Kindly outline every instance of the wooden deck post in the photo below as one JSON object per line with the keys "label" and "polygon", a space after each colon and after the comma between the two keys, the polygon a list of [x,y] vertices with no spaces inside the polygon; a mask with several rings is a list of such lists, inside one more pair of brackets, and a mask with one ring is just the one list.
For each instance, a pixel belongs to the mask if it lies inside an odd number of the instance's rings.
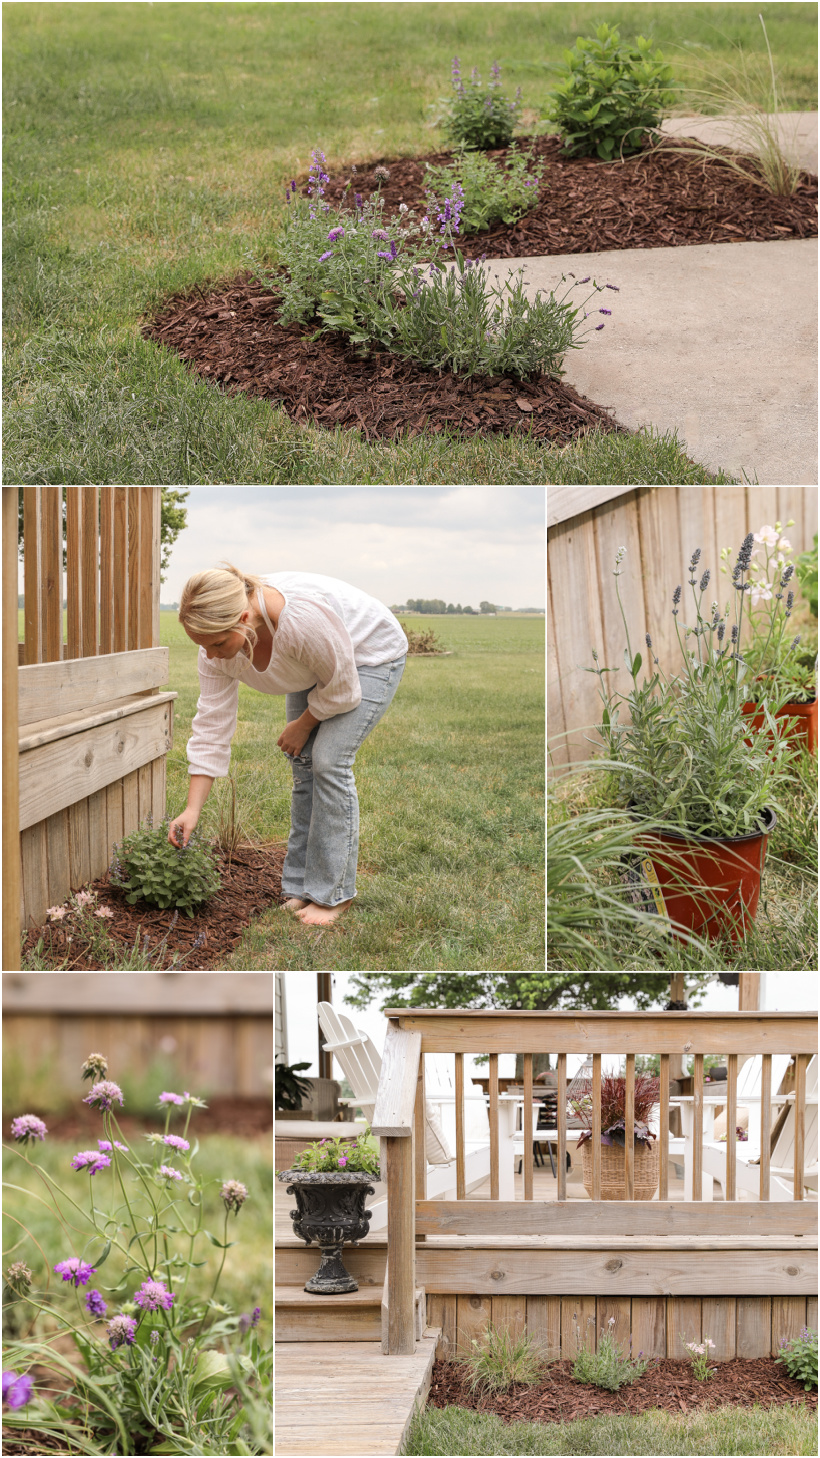
{"label": "wooden deck post", "polygon": [[421,1034],[400,1029],[394,1020],[389,1023],[372,1126],[373,1136],[385,1140],[388,1219],[387,1236],[387,1313],[382,1345],[389,1355],[409,1355],[415,1352],[414,1296],[415,1292],[415,1160],[414,1135],[415,1107],[421,1051]]}
{"label": "wooden deck post", "polygon": [[17,487],[2,487],[3,578],[3,629],[2,762],[3,768],[2,791],[3,828],[2,837],[2,965],[4,970],[20,970],[20,943],[21,873],[19,827],[18,739],[18,642],[17,538],[18,504]]}

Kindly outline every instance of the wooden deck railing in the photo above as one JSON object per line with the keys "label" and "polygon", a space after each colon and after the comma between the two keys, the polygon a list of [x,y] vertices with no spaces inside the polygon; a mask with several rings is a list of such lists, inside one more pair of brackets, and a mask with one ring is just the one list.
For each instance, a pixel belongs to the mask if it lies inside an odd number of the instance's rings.
{"label": "wooden deck railing", "polygon": [[[415,1242],[429,1234],[467,1234],[644,1235],[669,1239],[707,1233],[719,1239],[817,1235],[817,1204],[803,1201],[805,1150],[806,1068],[818,1045],[815,1013],[569,1012],[452,1011],[401,1009],[387,1011],[389,1024],[372,1132],[385,1141],[388,1220],[383,1346],[391,1355],[414,1351]],[[737,1203],[736,1140],[727,1137],[725,1203],[703,1203],[703,1056],[718,1053],[727,1056],[726,1130],[736,1128],[738,1059],[762,1054],[760,1201]],[[424,1126],[424,1053],[455,1053],[456,1201],[427,1201]],[[566,1055],[592,1052],[592,1199],[566,1203]],[[634,1202],[634,1087],[636,1054],[660,1054],[660,1173],[658,1201]],[[489,1053],[490,1200],[466,1200],[463,1054]],[[500,1157],[498,1055],[524,1051],[523,1164],[524,1202],[499,1202]],[[533,1202],[532,1053],[557,1054],[557,1201]],[[601,1201],[601,1054],[626,1056],[625,1202]],[[770,1143],[772,1127],[771,1056],[785,1053],[795,1057],[794,1200],[770,1204]],[[693,1201],[669,1201],[669,1056],[694,1055],[692,1170]]]}

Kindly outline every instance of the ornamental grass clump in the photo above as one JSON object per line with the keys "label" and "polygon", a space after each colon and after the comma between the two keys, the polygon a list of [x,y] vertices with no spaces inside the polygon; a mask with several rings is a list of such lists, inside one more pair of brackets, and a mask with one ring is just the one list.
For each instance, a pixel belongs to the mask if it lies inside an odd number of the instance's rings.
{"label": "ornamental grass clump", "polygon": [[576,1323],[576,1340],[578,1351],[572,1369],[572,1376],[578,1381],[592,1384],[610,1391],[617,1391],[624,1385],[631,1384],[641,1377],[651,1364],[640,1351],[636,1360],[624,1355],[624,1351],[614,1340],[611,1330],[616,1321],[613,1316],[602,1330],[597,1351],[591,1352],[581,1345],[580,1331]]}
{"label": "ornamental grass clump", "polygon": [[[601,1078],[601,1144],[625,1146],[625,1116],[626,1078],[617,1076],[606,1076]],[[648,1125],[654,1106],[659,1100],[660,1079],[637,1073],[634,1080],[634,1142],[648,1145],[657,1137]],[[580,1099],[570,1101],[574,1110],[587,1126],[576,1144],[579,1149],[592,1138],[592,1116],[593,1104],[591,1092],[585,1092]]]}
{"label": "ornamental grass clump", "polygon": [[497,62],[491,66],[491,79],[485,86],[477,69],[473,68],[466,87],[461,76],[459,57],[455,56],[452,63],[451,78],[454,95],[443,128],[450,146],[475,150],[506,147],[512,138],[521,107],[521,87],[517,88],[514,99],[510,102],[501,88],[501,68]]}
{"label": "ornamental grass clump", "polygon": [[551,96],[545,117],[564,135],[564,154],[571,156],[595,156],[607,162],[640,152],[646,135],[652,136],[675,97],[671,68],[664,64],[661,50],[651,51],[651,43],[640,35],[634,45],[620,42],[618,28],[601,23],[594,37],[579,37],[573,50],[564,50],[565,65],[557,68],[566,73]]}
{"label": "ornamental grass clump", "polygon": [[[208,1181],[196,1173],[197,1144],[186,1139],[193,1111],[207,1106],[193,1094],[161,1093],[158,1106],[165,1111],[165,1133],[149,1135],[147,1155],[124,1137],[115,1112],[124,1102],[120,1086],[98,1074],[108,1072],[105,1058],[93,1053],[82,1068],[83,1076],[97,1079],[84,1102],[100,1112],[103,1135],[95,1150],[79,1151],[67,1164],[65,1185],[16,1147],[11,1151],[40,1174],[47,1203],[65,1234],[62,1247],[50,1252],[16,1220],[32,1253],[6,1267],[3,1311],[13,1305],[21,1313],[3,1327],[26,1334],[6,1342],[4,1433],[19,1431],[26,1451],[135,1454],[259,1455],[272,1452],[271,1393],[272,1345],[258,1336],[261,1306],[249,1317],[216,1298],[228,1250],[238,1243],[227,1239],[230,1219],[235,1223],[246,1200],[259,1195],[235,1179]],[[218,1266],[204,1298],[188,1290],[191,1272],[208,1264],[206,1241],[220,1254]],[[10,1124],[17,1146],[44,1139],[48,1131],[34,1115],[19,1115]],[[171,1108],[188,1110],[182,1137],[167,1134]],[[221,1218],[216,1235],[206,1223]],[[68,1360],[66,1341],[76,1349]]]}
{"label": "ornamental grass clump", "polygon": [[156,829],[150,819],[114,847],[114,855],[109,871],[109,882],[126,892],[126,899],[131,905],[141,900],[149,905],[167,909],[174,907],[193,918],[197,909],[219,889],[221,881],[217,867],[217,850],[202,838],[198,828],[193,831],[187,844],[178,846],[171,844],[167,837],[170,818],[166,816]]}
{"label": "ornamental grass clump", "polygon": [[[620,800],[638,817],[663,820],[682,832],[723,839],[759,831],[766,808],[782,809],[777,790],[789,779],[794,753],[778,736],[773,716],[786,700],[771,693],[761,706],[773,743],[758,736],[748,745],[749,723],[742,713],[751,674],[739,648],[754,538],[750,532],[741,546],[732,575],[733,598],[731,626],[729,603],[722,613],[717,599],[703,603],[712,576],[708,569],[699,576],[700,548],[693,553],[689,566],[694,620],[688,626],[681,621],[682,586],[677,586],[671,598],[671,613],[684,668],[674,677],[663,674],[648,631],[645,636],[652,676],[638,681],[643,659],[640,652],[633,654],[618,583],[626,548],[619,548],[615,562],[616,594],[626,634],[625,666],[633,684],[628,694],[606,691],[603,675],[619,670],[600,666],[597,651],[593,650],[594,667],[604,708],[599,732],[616,770]],[[630,724],[620,723],[621,706],[629,710]]]}
{"label": "ornamental grass clump", "polygon": [[530,1334],[524,1330],[515,1337],[508,1329],[489,1323],[480,1338],[472,1338],[470,1354],[461,1359],[469,1390],[480,1395],[507,1391],[515,1383],[534,1385],[540,1380],[544,1365],[544,1357]]}
{"label": "ornamental grass clump", "polygon": [[[520,379],[546,375],[559,378],[567,350],[581,347],[588,333],[606,327],[590,318],[611,315],[609,307],[585,308],[591,299],[605,290],[619,291],[614,284],[599,285],[589,277],[569,283],[562,296],[526,296],[521,269],[500,285],[492,283],[483,263],[465,259],[458,245],[466,196],[458,180],[451,177],[447,196],[427,193],[427,212],[419,219],[402,203],[396,219],[385,219],[380,189],[368,198],[355,191],[352,209],[347,204],[348,188],[338,209],[320,201],[327,178],[323,153],[315,151],[307,199],[289,190],[287,214],[274,242],[274,257],[282,272],[272,276],[251,258],[257,279],[280,295],[279,323],[319,321],[319,332],[344,332],[364,357],[376,346],[410,358],[425,368],[457,371],[465,376],[510,374]],[[569,299],[573,290],[591,282],[592,288],[580,302]]]}

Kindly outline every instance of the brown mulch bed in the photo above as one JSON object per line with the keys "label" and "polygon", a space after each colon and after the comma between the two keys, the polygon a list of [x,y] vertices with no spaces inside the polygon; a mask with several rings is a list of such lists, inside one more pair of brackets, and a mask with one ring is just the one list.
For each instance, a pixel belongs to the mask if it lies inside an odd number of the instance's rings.
{"label": "brown mulch bed", "polygon": [[[208,1109],[194,1112],[197,1138],[209,1134],[233,1134],[244,1137],[268,1133],[273,1128],[273,1110],[271,1097],[240,1097],[229,1095],[215,1095],[207,1099]],[[55,1113],[43,1108],[39,1113],[46,1123],[50,1137],[65,1140],[84,1140],[98,1138],[101,1129],[99,1112],[82,1103],[77,1107],[63,1113]],[[118,1124],[128,1138],[137,1138],[146,1125],[164,1129],[165,1118],[162,1112],[137,1116],[131,1115],[126,1110],[118,1113]],[[178,1132],[179,1116],[171,1125],[171,1132]]]}
{"label": "brown mulch bed", "polygon": [[[90,884],[90,889],[98,893],[98,902],[115,910],[115,920],[104,923],[111,940],[125,949],[133,948],[137,936],[142,944],[147,936],[149,953],[167,937],[162,954],[154,964],[158,970],[172,967],[174,954],[188,971],[221,969],[253,917],[281,901],[281,878],[286,849],[285,844],[259,847],[240,846],[229,869],[225,855],[220,858],[221,888],[192,918],[180,913],[174,922],[175,911],[152,908],[143,903],[129,904],[123,892],[109,885],[108,873]],[[73,929],[67,921],[34,928],[27,935],[24,951],[32,950],[42,937],[45,951],[51,955],[56,965],[66,961],[65,970],[107,970],[74,939],[70,945],[67,939]],[[194,951],[194,943],[201,935],[204,939]]]}
{"label": "brown mulch bed", "polygon": [[557,1423],[613,1412],[641,1413],[656,1408],[672,1413],[713,1410],[724,1407],[781,1406],[804,1405],[815,1411],[817,1407],[817,1391],[807,1393],[774,1358],[738,1359],[713,1364],[718,1371],[706,1381],[697,1382],[690,1361],[657,1359],[634,1384],[623,1386],[617,1393],[577,1381],[571,1376],[572,1362],[565,1359],[551,1364],[546,1375],[534,1386],[515,1383],[509,1392],[477,1398],[469,1392],[461,1364],[438,1360],[434,1364],[428,1404],[438,1408],[457,1406],[481,1412],[493,1412],[506,1421]]}
{"label": "brown mulch bed", "polygon": [[[173,295],[142,328],[142,335],[175,350],[196,370],[231,395],[240,391],[281,405],[293,420],[333,428],[359,428],[366,440],[451,431],[465,435],[526,434],[560,449],[597,427],[607,432],[628,433],[606,407],[591,402],[563,382],[544,376],[524,384],[510,376],[468,378],[448,372],[440,374],[379,348],[362,360],[342,333],[310,339],[320,321],[283,327],[277,323],[277,295],[244,272],[208,291]],[[817,177],[804,173],[794,196],[780,199],[717,162],[691,159],[682,152],[683,139],[669,143],[670,151],[648,149],[621,164],[563,157],[561,138],[552,135],[519,140],[534,147],[534,168],[542,174],[541,200],[524,219],[461,240],[462,251],[468,258],[541,256],[608,250],[815,236],[817,232]],[[425,164],[448,164],[453,154],[437,152],[414,158],[380,159],[355,167],[346,164],[326,185],[326,200],[338,204],[347,185],[364,196],[376,189],[375,166],[387,165],[390,177],[381,190],[388,219],[404,204],[420,213],[425,210]],[[506,148],[488,154],[503,160]]]}

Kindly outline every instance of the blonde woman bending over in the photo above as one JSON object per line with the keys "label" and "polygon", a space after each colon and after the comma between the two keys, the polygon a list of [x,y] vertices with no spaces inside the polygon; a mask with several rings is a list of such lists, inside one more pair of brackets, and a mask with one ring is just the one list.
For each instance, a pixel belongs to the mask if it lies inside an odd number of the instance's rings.
{"label": "blonde woman bending over", "polygon": [[340,580],[318,574],[283,572],[257,577],[228,565],[191,576],[183,590],[178,619],[198,649],[200,692],[187,750],[190,776],[187,808],[170,823],[169,838],[176,845],[187,844],[215,778],[228,775],[231,743],[236,727],[240,681],[264,695],[286,695],[286,725],[277,742],[292,764],[291,832],[281,882],[287,905],[305,925],[330,923],[349,907],[356,894],[359,810],[353,767],[358,749],[389,707],[401,680],[409,644],[395,616],[374,597]]}

